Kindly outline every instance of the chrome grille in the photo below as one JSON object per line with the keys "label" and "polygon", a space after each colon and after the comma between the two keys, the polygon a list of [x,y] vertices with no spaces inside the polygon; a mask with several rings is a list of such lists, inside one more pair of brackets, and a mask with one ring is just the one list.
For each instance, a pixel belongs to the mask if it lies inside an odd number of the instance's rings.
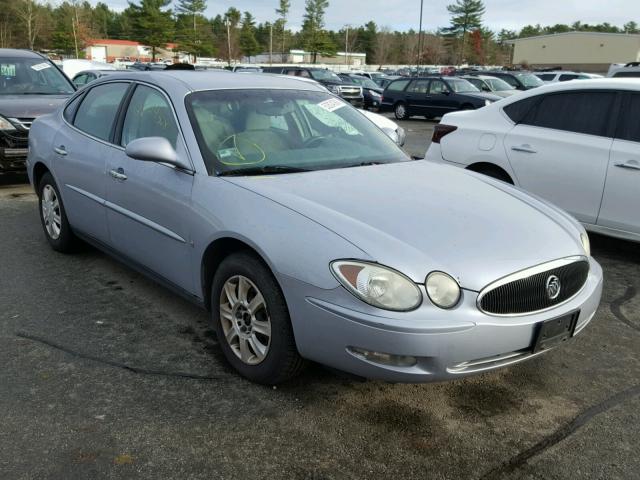
{"label": "chrome grille", "polygon": [[7,119],[9,120],[15,125],[20,127],[25,130],[29,130],[30,129],[32,124],[35,119],[33,118],[11,118]]}
{"label": "chrome grille", "polygon": [[[517,315],[533,313],[555,307],[573,298],[583,287],[587,279],[589,271],[589,263],[586,257],[570,257],[541,265],[510,275],[487,286],[480,293],[478,299],[478,306],[483,312],[495,315]],[[557,296],[550,295],[548,287],[549,279],[553,276],[557,277],[560,285],[560,290]]]}
{"label": "chrome grille", "polygon": [[341,96],[350,97],[357,97],[362,96],[362,88],[357,86],[352,87],[350,86],[340,86],[340,92]]}

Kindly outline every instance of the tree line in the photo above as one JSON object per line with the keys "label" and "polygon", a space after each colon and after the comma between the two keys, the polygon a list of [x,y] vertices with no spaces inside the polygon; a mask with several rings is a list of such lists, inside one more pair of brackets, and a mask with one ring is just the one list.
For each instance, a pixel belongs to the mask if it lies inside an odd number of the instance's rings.
{"label": "tree line", "polygon": [[289,49],[302,49],[311,53],[314,63],[318,56],[333,56],[338,51],[365,52],[369,64],[507,64],[510,60],[510,49],[506,42],[513,39],[545,34],[573,31],[590,31],[620,33],[639,33],[637,22],[631,21],[620,27],[606,23],[593,25],[576,22],[570,25],[559,24],[551,26],[527,25],[519,31],[505,29],[495,32],[483,25],[484,3],[480,0],[457,0],[447,8],[451,18],[450,25],[420,36],[416,30],[398,31],[371,21],[363,25],[333,30],[325,28],[325,16],[330,0],[306,0],[302,27],[298,32],[288,28],[291,0],[274,0],[274,16],[272,21],[258,22],[251,12],[242,12],[232,7],[212,18],[205,16],[206,0],[178,0],[172,9],[171,0],[137,0],[118,13],[100,1],[94,7],[88,1],[66,0],[56,6],[41,0],[0,0],[0,47],[27,48],[81,58],[91,39],[100,38],[134,40],[151,47],[153,54],[168,43],[176,43],[179,50],[195,57],[216,57],[230,62],[270,51],[274,52],[273,62],[284,62]]}

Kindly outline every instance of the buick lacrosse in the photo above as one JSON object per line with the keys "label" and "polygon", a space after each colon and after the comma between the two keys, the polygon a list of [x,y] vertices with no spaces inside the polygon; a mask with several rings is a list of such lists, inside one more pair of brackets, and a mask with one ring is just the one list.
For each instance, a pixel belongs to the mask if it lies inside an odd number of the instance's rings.
{"label": "buick lacrosse", "polygon": [[45,236],[53,249],[69,253],[79,238],[95,245],[208,309],[225,357],[238,372],[253,381],[272,385],[293,377],[308,359],[366,377],[405,382],[422,382],[456,378],[516,363],[550,350],[580,332],[594,316],[602,293],[602,270],[590,255],[588,238],[582,226],[569,215],[502,182],[451,166],[411,160],[390,138],[353,107],[319,86],[301,80],[250,74],[238,76],[212,72],[141,72],[110,75],[77,92],[59,112],[37,119],[31,130],[28,172],[39,197],[39,209]]}

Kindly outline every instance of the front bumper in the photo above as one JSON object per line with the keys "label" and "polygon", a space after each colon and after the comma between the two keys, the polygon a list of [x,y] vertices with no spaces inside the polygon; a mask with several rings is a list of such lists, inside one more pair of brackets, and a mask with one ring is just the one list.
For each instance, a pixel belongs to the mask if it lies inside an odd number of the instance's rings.
{"label": "front bumper", "polygon": [[[580,310],[575,333],[579,334],[592,319],[599,305],[602,293],[602,269],[595,260],[590,259],[591,269],[585,286],[572,300],[552,310],[541,313],[512,317],[491,316],[480,312],[476,306],[477,292],[465,290],[460,304],[452,310],[443,310],[431,305],[426,296],[422,306],[415,311],[402,313],[387,312],[367,306],[353,297],[341,287],[331,290],[322,290],[288,277],[280,278],[290,311],[298,349],[303,357],[335,368],[368,378],[397,382],[426,382],[448,380],[499,368],[532,358],[542,353],[532,354],[535,336],[541,322]],[[357,353],[363,350],[388,354],[400,357],[413,356],[418,362],[409,366],[383,364],[366,358]]]}
{"label": "front bumper", "polygon": [[11,173],[24,173],[26,170],[26,160],[28,152],[28,137],[26,131],[16,131],[10,132],[2,131],[0,134],[0,175]]}

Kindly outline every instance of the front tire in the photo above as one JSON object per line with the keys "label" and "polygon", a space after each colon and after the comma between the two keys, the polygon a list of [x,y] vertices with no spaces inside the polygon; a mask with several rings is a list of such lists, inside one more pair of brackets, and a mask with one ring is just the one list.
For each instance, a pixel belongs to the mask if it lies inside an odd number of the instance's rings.
{"label": "front tire", "polygon": [[243,376],[251,381],[262,384],[275,385],[286,381],[299,374],[305,364],[297,350],[287,306],[278,284],[270,271],[259,258],[248,252],[239,252],[231,255],[222,261],[214,277],[211,295],[212,318],[222,350],[228,362]]}
{"label": "front tire", "polygon": [[70,253],[76,250],[78,241],[70,227],[60,193],[52,174],[48,172],[43,175],[38,187],[39,209],[40,217],[44,233],[48,242],[53,249],[59,252],[66,253]]}

